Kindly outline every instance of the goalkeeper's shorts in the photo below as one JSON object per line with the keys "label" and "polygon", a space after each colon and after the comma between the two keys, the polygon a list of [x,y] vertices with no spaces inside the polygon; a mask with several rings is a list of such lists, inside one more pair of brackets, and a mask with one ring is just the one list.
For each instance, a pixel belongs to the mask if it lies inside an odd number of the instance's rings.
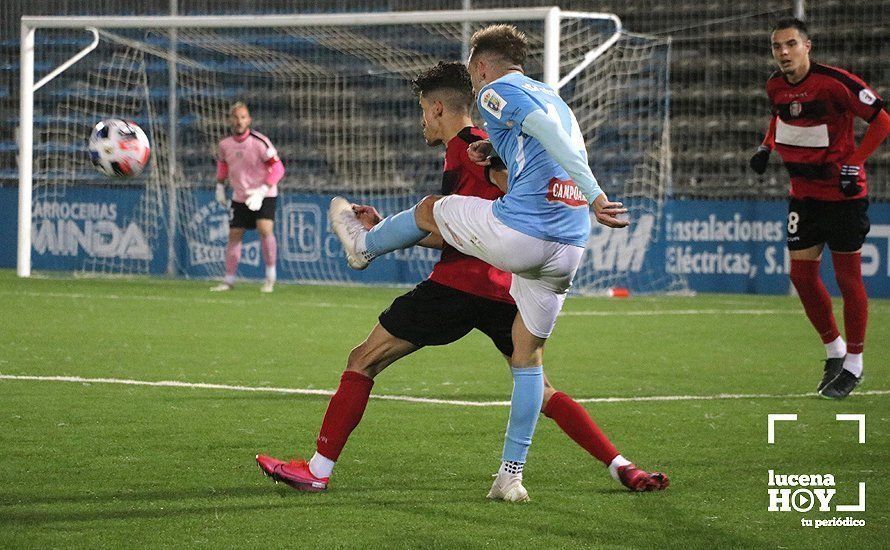
{"label": "goalkeeper's shorts", "polygon": [[277,197],[267,197],[263,199],[261,207],[258,211],[253,211],[249,209],[245,203],[232,201],[229,212],[229,225],[231,228],[256,229],[256,220],[261,219],[275,220]]}
{"label": "goalkeeper's shorts", "polygon": [[458,340],[475,328],[487,335],[501,353],[509,357],[513,353],[512,326],[518,310],[514,304],[479,297],[426,279],[409,292],[397,298],[379,317],[380,325],[394,336],[420,347],[432,345],[445,345]]}

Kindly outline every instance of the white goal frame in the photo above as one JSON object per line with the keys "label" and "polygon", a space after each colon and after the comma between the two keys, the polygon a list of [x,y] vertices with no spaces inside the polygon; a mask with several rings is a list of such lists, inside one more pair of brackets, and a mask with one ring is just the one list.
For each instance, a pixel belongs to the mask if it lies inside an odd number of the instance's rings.
{"label": "white goal frame", "polygon": [[[34,94],[40,88],[91,52],[99,44],[99,29],[151,28],[164,29],[197,28],[260,28],[326,26],[363,26],[432,23],[462,23],[492,21],[544,21],[544,48],[543,81],[558,90],[611,47],[620,38],[623,28],[620,17],[609,13],[564,11],[556,7],[475,10],[425,11],[374,13],[242,16],[27,16],[21,18],[19,165],[19,196],[17,273],[19,277],[29,277],[31,273],[31,247],[33,168],[33,144]],[[560,77],[560,22],[569,18],[612,21],[615,28],[612,35],[584,58],[569,74]],[[84,30],[93,33],[93,42],[35,83],[34,78],[35,33],[37,29],[61,29]],[[171,117],[175,116],[175,91],[171,91]],[[175,164],[175,142],[171,148],[171,164]],[[171,200],[171,209],[176,208]],[[168,239],[173,242],[172,233]]]}

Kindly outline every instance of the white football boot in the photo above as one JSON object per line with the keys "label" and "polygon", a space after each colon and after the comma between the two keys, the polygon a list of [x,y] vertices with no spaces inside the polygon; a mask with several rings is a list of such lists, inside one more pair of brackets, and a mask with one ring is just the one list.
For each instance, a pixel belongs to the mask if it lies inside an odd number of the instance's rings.
{"label": "white football boot", "polygon": [[275,282],[271,280],[266,279],[260,289],[261,293],[271,293],[275,290],[274,289]]}
{"label": "white football boot", "polygon": [[365,251],[357,251],[358,237],[367,231],[356,217],[351,204],[344,197],[334,197],[331,202],[328,213],[328,219],[332,229],[340,241],[345,252],[348,265],[355,270],[364,270],[369,264],[372,257]]}
{"label": "white football boot", "polygon": [[495,479],[489,492],[487,498],[495,500],[501,500],[509,502],[528,502],[530,499],[527,491],[522,484],[522,474],[511,474],[501,473],[494,475]]}
{"label": "white football boot", "polygon": [[210,289],[211,292],[221,292],[228,291],[232,290],[233,286],[233,285],[224,282],[215,286]]}

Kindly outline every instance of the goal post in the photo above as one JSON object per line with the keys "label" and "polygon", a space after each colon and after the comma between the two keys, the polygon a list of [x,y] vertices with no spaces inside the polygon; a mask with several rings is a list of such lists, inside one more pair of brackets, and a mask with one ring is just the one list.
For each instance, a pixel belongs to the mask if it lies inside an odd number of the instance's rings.
{"label": "goal post", "polygon": [[[434,190],[440,175],[436,152],[422,145],[407,83],[413,74],[439,60],[457,60],[469,28],[500,22],[515,24],[528,33],[532,50],[529,73],[557,89],[575,111],[587,138],[593,169],[611,195],[641,202],[657,219],[670,175],[664,144],[667,138],[667,43],[663,40],[626,33],[614,14],[565,11],[547,8],[254,16],[22,17],[17,275],[30,276],[35,245],[41,255],[54,245],[69,256],[78,256],[87,245],[93,247],[75,271],[133,274],[174,272],[183,276],[214,277],[221,273],[219,229],[199,225],[221,216],[207,205],[208,170],[194,159],[202,154],[209,158],[224,129],[226,107],[238,98],[259,104],[253,118],[279,129],[271,135],[289,168],[282,194],[315,197],[343,193],[393,211]],[[410,282],[427,273],[435,258],[426,253],[399,256],[400,265],[384,264],[368,279],[351,272],[334,259],[317,203],[308,202],[286,206],[281,226],[279,277],[286,280],[336,282]],[[146,124],[154,156],[145,174],[125,185],[91,176],[83,154],[90,118],[131,117]],[[35,196],[44,215],[59,197],[72,190],[110,188],[133,193],[136,185],[143,191],[132,199],[131,221],[144,233],[145,247],[113,255],[109,248],[126,249],[128,220],[118,220],[116,230],[97,217],[89,227],[68,222],[49,227],[32,219]],[[594,234],[591,272],[581,278],[580,290],[596,292],[602,285],[619,283],[630,264],[616,257],[628,252],[631,239],[610,244]],[[85,31],[93,34],[93,43],[50,60],[60,65],[35,84],[35,54],[46,48],[34,39],[36,30],[51,32]],[[667,290],[678,286],[674,276],[647,290]],[[51,100],[40,98],[40,87],[55,79]],[[35,121],[35,96],[41,99],[40,122]],[[200,268],[182,259],[201,256]],[[177,146],[170,146],[170,130],[177,134]],[[407,159],[404,168],[397,157],[401,151]],[[172,125],[178,114],[180,129]]]}

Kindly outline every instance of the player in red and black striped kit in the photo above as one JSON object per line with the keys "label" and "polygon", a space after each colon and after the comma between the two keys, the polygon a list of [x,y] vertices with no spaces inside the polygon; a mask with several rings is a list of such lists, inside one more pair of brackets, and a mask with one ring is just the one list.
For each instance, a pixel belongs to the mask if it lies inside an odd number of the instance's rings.
{"label": "player in red and black striped kit", "polygon": [[[379,321],[365,341],[351,351],[337,391],[330,401],[317,440],[317,451],[310,461],[285,462],[259,454],[256,460],[265,474],[300,490],[319,491],[326,489],[333,468],[350,434],[360,421],[369,398],[374,377],[395,361],[423,347],[455,342],[475,328],[486,334],[508,361],[513,352],[512,329],[518,309],[509,293],[512,275],[450,247],[438,236],[429,236],[420,245],[442,249],[441,258],[428,278],[406,294],[397,298],[379,317]],[[485,132],[473,126],[470,114],[474,100],[469,74],[462,63],[441,63],[417,77],[413,83],[423,111],[424,138],[429,146],[447,145],[441,193],[496,199],[505,193],[507,174],[504,165],[482,166],[470,161],[467,151],[470,144],[488,138]],[[668,487],[668,478],[662,474],[644,472],[622,457],[581,405],[565,394],[554,389],[546,380],[542,410],[547,417],[553,418],[566,434],[606,466],[614,477],[632,491],[660,490]],[[354,205],[353,211],[368,229],[382,220],[372,207]]]}
{"label": "player in red and black striped kit", "polygon": [[[890,132],[890,117],[884,108],[884,102],[858,77],[844,70],[813,62],[809,58],[811,46],[806,25],[798,19],[786,19],[777,23],[772,33],[772,54],[779,66],[766,85],[773,115],[766,138],[751,160],[751,166],[759,175],[765,171],[770,151],[775,148],[783,160],[791,179],[787,240],[791,261],[790,277],[800,297],[807,315],[826,347],[827,355],[822,379],[817,389],[821,396],[838,399],[846,397],[861,381],[863,366],[862,356],[866,330],[868,301],[861,273],[861,248],[869,229],[867,183],[864,163]],[[819,275],[819,266],[825,243],[830,250],[843,300],[846,341],[840,336],[833,314],[830,297]],[[857,148],[853,130],[854,116],[869,122],[868,130]]]}

